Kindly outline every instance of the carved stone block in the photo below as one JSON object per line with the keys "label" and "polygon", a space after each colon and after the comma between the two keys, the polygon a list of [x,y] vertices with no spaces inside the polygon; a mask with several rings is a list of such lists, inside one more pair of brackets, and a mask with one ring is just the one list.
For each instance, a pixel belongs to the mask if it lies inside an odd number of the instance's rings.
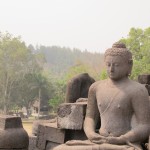
{"label": "carved stone block", "polygon": [[21,118],[20,117],[8,116],[4,115],[0,115],[0,149],[9,150],[16,150],[14,149],[23,150],[27,150],[28,148],[29,142],[29,138],[27,132],[23,129],[22,124]]}
{"label": "carved stone block", "polygon": [[54,147],[59,145],[60,144],[64,143],[69,140],[86,140],[87,138],[83,130],[65,130],[57,128],[57,123],[55,122],[56,123],[51,123],[43,124],[39,125],[39,127],[37,137],[37,144],[36,148],[38,148],[40,150],[45,150],[45,148],[49,150],[50,150]]}
{"label": "carved stone block", "polygon": [[46,142],[49,141],[55,143],[64,143],[65,141],[65,131],[57,128],[57,126],[56,122],[54,123],[48,123],[50,124],[46,123],[48,124],[39,125],[37,137],[37,146],[40,150],[44,150],[46,147]]}
{"label": "carved stone block", "polygon": [[65,136],[65,142],[71,140],[87,140],[87,138],[85,134],[84,130],[64,130],[66,131]]}
{"label": "carved stone block", "polygon": [[36,146],[37,136],[31,135],[29,137],[29,145],[28,150],[39,150]]}
{"label": "carved stone block", "polygon": [[15,128],[22,128],[23,126],[22,125],[21,118],[19,117],[11,116],[1,115],[0,118],[0,128],[4,130],[6,129]]}
{"label": "carved stone block", "polygon": [[58,128],[64,129],[81,130],[83,127],[84,117],[85,119],[86,107],[87,103],[85,102],[80,102],[76,103],[65,103],[59,106],[57,114],[57,122]]}
{"label": "carved stone block", "polygon": [[60,145],[60,143],[56,143],[48,141],[46,146],[46,150],[53,150],[53,148],[59,145]]}

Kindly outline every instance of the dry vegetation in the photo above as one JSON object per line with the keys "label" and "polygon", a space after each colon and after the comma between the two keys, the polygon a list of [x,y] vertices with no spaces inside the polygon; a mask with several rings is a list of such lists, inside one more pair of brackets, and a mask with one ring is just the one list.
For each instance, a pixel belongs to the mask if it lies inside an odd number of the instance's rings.
{"label": "dry vegetation", "polygon": [[26,131],[27,131],[28,135],[31,135],[32,133],[32,126],[33,122],[29,121],[23,121],[23,126]]}

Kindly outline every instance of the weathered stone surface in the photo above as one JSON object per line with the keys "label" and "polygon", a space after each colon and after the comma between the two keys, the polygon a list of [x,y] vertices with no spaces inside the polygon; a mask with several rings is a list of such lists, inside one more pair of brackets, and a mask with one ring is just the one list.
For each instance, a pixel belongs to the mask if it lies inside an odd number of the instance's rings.
{"label": "weathered stone surface", "polygon": [[1,150],[28,150],[28,148],[23,148],[25,149],[20,148],[22,149],[18,148],[20,149],[16,148],[18,149],[14,148],[4,148],[0,149]]}
{"label": "weathered stone surface", "polygon": [[46,141],[50,141],[54,143],[64,143],[65,141],[65,131],[57,128],[57,124],[56,122],[54,123],[49,123],[41,125],[39,125],[37,137],[37,147],[42,150],[44,150],[46,146]]}
{"label": "weathered stone surface", "polygon": [[149,138],[148,149],[150,150],[150,135]]}
{"label": "weathered stone surface", "polygon": [[150,95],[150,85],[146,84],[145,86],[148,91],[149,97]]}
{"label": "weathered stone surface", "polygon": [[22,125],[21,118],[19,117],[12,116],[0,115],[0,128],[6,130],[4,129],[17,128],[22,128],[23,126]]}
{"label": "weathered stone surface", "polygon": [[143,75],[139,75],[138,77],[138,81],[142,84],[149,84],[150,86],[150,74],[147,74]]}
{"label": "weathered stone surface", "polygon": [[79,74],[74,77],[67,83],[66,96],[65,102],[68,103],[72,103],[76,102],[77,99],[82,98],[87,98],[88,96],[88,92],[90,86],[92,86],[90,85],[96,81],[90,76],[89,75],[88,73],[81,73],[83,74]]}
{"label": "weathered stone surface", "polygon": [[23,129],[21,119],[22,118],[18,117],[8,116],[0,115],[0,149],[7,149],[9,150],[14,149],[18,149],[22,150],[23,149],[27,149],[29,144],[29,138],[27,132]]}
{"label": "weathered stone surface", "polygon": [[64,130],[66,131],[65,134],[65,142],[69,140],[87,140],[87,138],[84,131],[82,130]]}
{"label": "weathered stone surface", "polygon": [[29,137],[29,145],[28,150],[39,150],[36,146],[37,136],[31,135]]}
{"label": "weathered stone surface", "polygon": [[86,111],[86,107],[87,103],[85,102],[80,102],[76,103],[65,103],[59,106],[58,111],[57,122],[58,128],[64,129],[81,130],[83,127],[83,123]]}
{"label": "weathered stone surface", "polygon": [[[64,143],[69,140],[86,140],[87,138],[83,130],[65,130],[57,128],[57,124],[56,122],[54,123],[46,123],[42,125],[39,125],[39,127],[37,137],[37,145],[36,147],[41,150],[45,150],[46,146],[49,149],[60,144]],[[47,146],[47,144],[49,141],[49,146]]]}
{"label": "weathered stone surface", "polygon": [[[99,144],[87,145],[80,145],[70,146],[63,144],[60,145],[55,147],[54,146],[53,150],[133,150],[133,147],[128,146],[128,147],[124,145],[117,145],[117,146],[109,144],[101,144],[97,145]],[[139,150],[141,150],[140,148]]]}
{"label": "weathered stone surface", "polygon": [[60,145],[60,143],[56,143],[48,141],[46,146],[46,150],[53,150],[54,147],[55,149],[55,147]]}
{"label": "weathered stone surface", "polygon": [[37,120],[33,122],[32,129],[32,134],[36,136],[37,136],[38,129],[39,125],[44,125],[42,124],[54,122],[56,121],[56,119],[52,119],[50,120]]}

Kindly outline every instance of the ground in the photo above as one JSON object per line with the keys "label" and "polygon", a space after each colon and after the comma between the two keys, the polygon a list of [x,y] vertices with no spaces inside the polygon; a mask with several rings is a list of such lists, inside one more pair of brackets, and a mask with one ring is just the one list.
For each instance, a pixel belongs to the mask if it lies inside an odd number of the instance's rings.
{"label": "ground", "polygon": [[32,128],[33,120],[24,120],[22,121],[24,129],[27,131],[28,135],[31,135],[32,133]]}

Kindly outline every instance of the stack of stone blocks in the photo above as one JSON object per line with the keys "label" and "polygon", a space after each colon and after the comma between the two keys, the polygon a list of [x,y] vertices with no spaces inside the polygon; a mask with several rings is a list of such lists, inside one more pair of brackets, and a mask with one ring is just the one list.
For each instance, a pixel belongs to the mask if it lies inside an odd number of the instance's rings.
{"label": "stack of stone blocks", "polygon": [[87,138],[83,130],[83,124],[85,116],[86,110],[87,102],[77,102],[75,103],[65,103],[60,105],[58,109],[56,120],[57,121],[52,121],[50,120],[45,123],[39,122],[37,133],[37,135],[30,136],[30,143],[29,150],[53,150],[53,148],[59,145],[64,143],[69,140],[86,140]]}

